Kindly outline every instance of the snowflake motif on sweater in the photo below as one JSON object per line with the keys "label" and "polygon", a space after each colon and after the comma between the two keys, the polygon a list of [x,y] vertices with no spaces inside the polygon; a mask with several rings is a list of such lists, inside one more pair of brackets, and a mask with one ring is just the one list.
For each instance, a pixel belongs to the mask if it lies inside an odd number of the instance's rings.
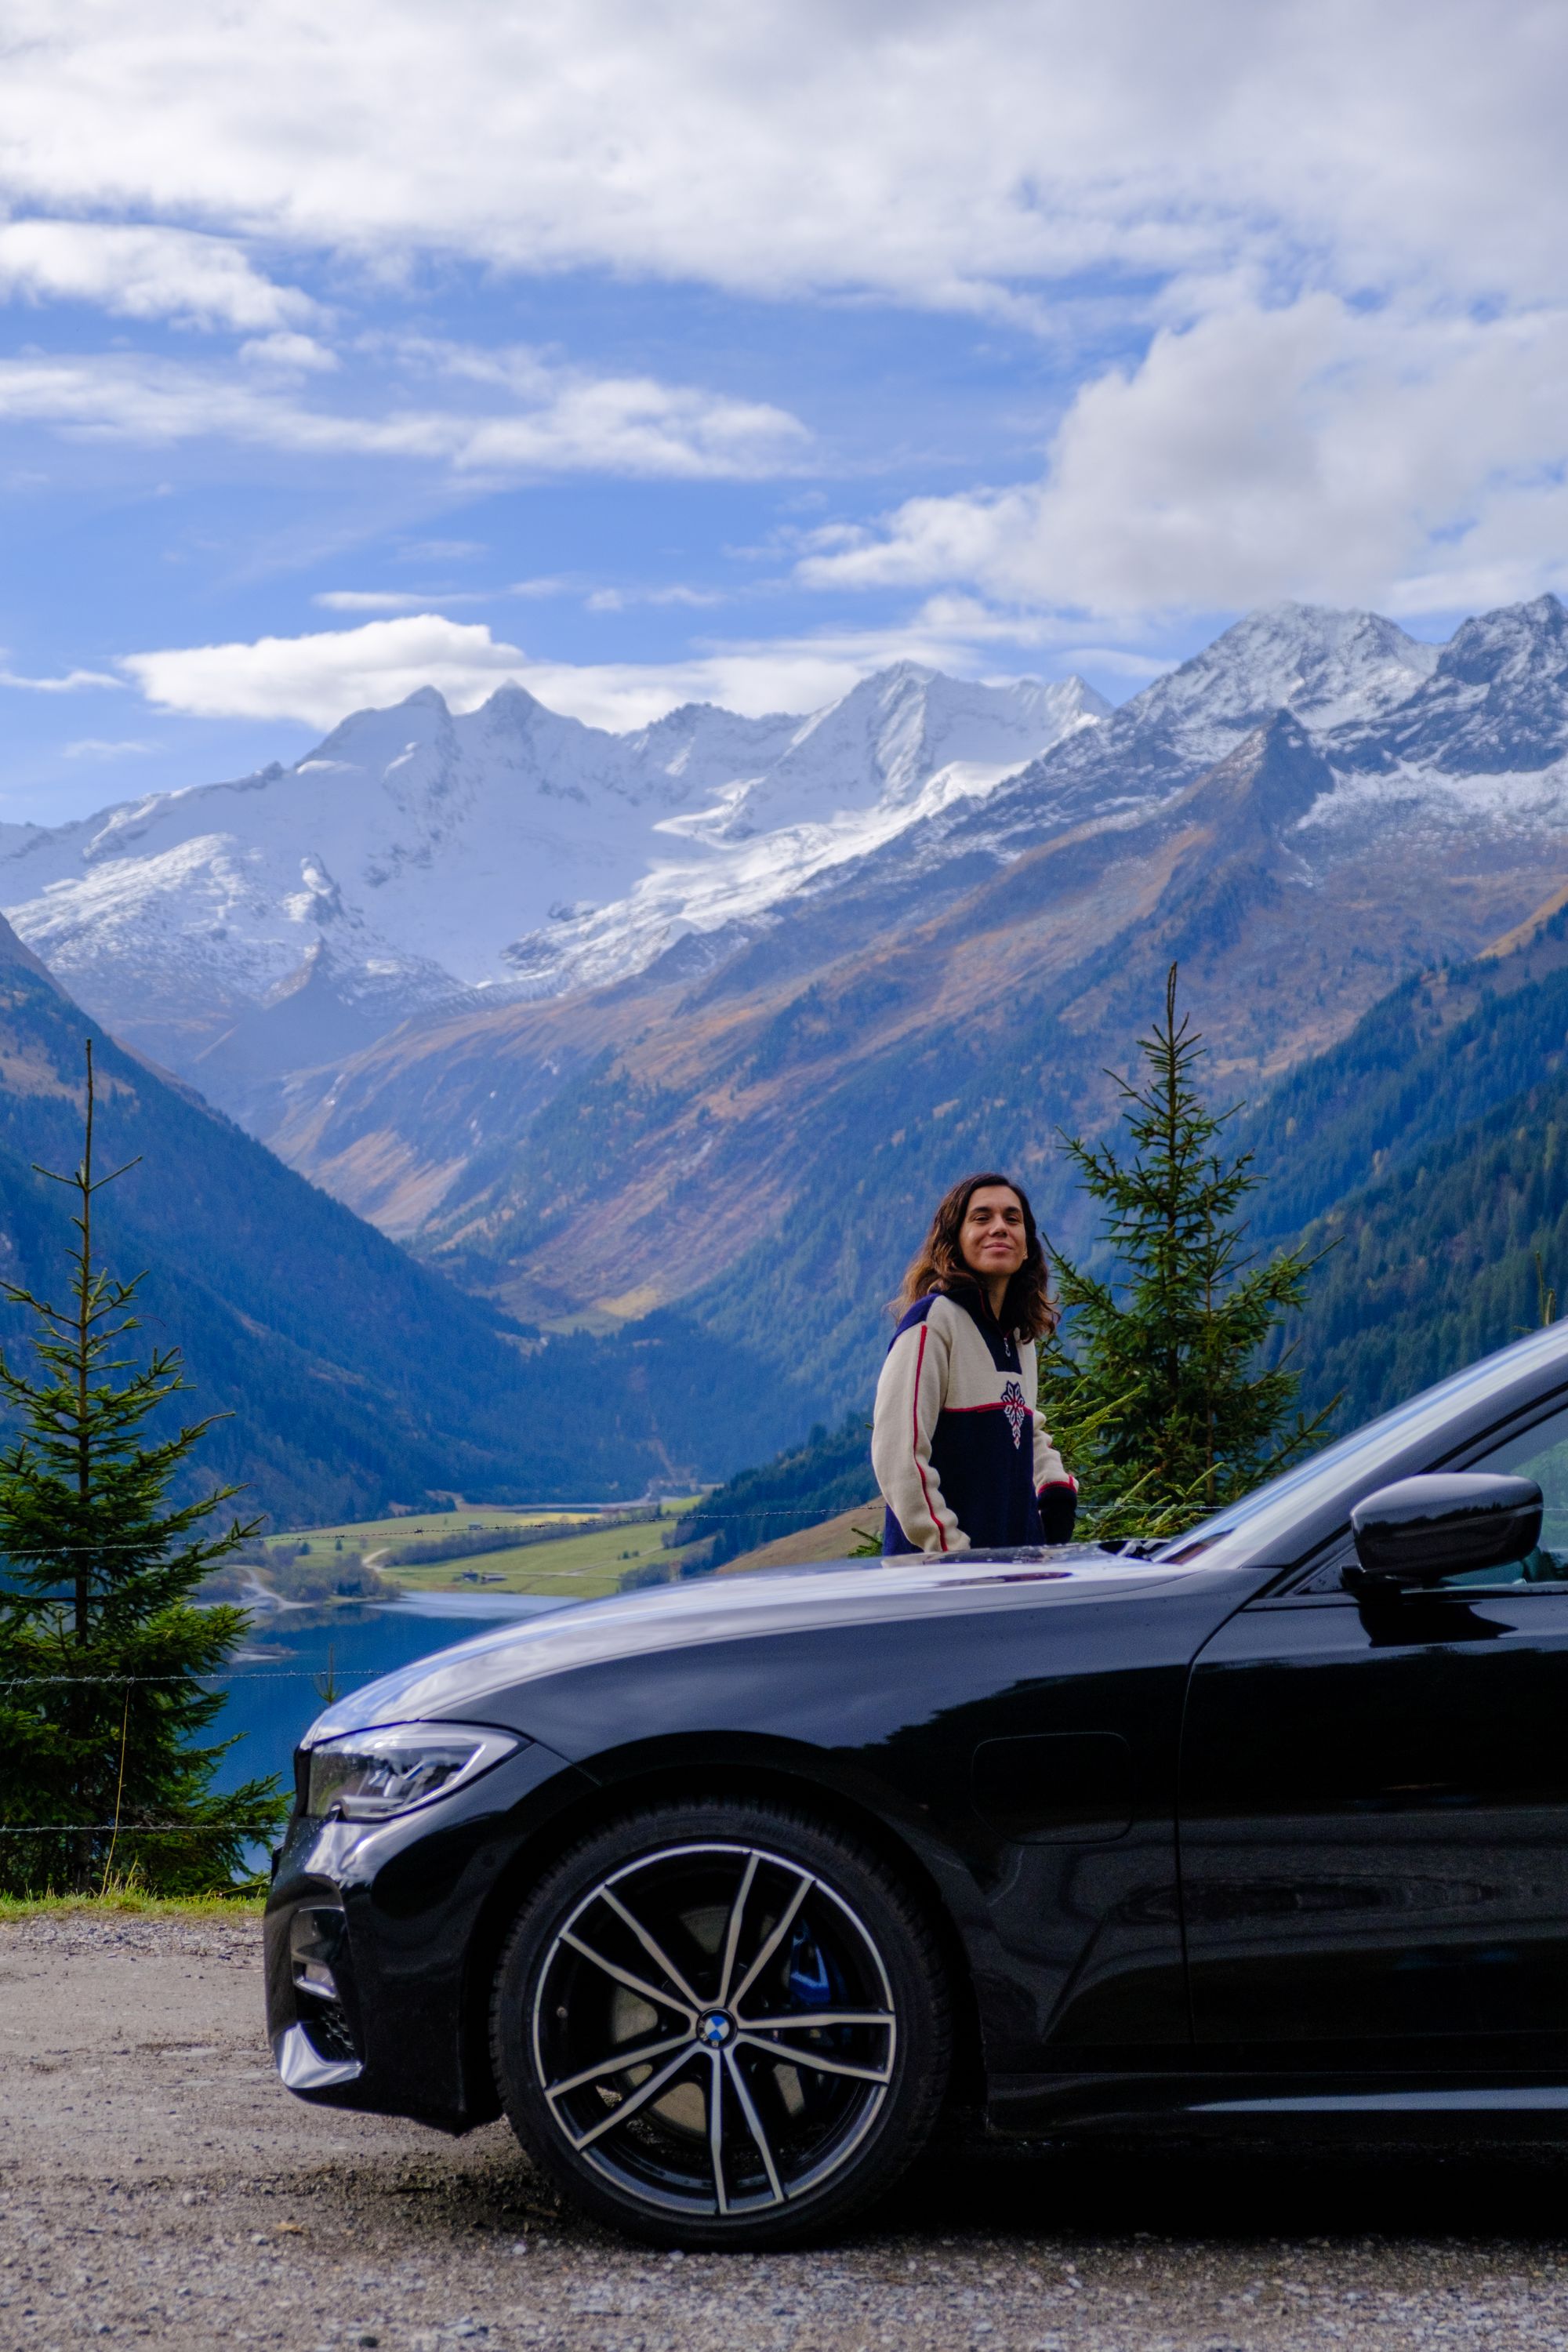
{"label": "snowflake motif on sweater", "polygon": [[1033,1416],[1019,1381],[1010,1380],[1004,1386],[1001,1402],[1002,1409],[1010,1427],[1015,1450],[1019,1449],[1024,1430],[1032,1423]]}

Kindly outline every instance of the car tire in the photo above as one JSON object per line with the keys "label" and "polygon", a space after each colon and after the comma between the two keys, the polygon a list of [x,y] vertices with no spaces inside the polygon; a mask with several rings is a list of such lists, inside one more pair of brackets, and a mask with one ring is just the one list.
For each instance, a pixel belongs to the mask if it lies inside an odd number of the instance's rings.
{"label": "car tire", "polygon": [[572,2200],[629,2235],[665,2247],[775,2248],[822,2239],[887,2191],[925,2146],[944,2101],[952,2052],[951,2000],[938,1940],[924,1907],[889,1863],[853,1836],[785,1803],[714,1799],[667,1803],[629,1813],[588,1835],[552,1867],[515,1919],[497,1969],[491,2007],[491,2052],[502,2104],[523,2148]]}

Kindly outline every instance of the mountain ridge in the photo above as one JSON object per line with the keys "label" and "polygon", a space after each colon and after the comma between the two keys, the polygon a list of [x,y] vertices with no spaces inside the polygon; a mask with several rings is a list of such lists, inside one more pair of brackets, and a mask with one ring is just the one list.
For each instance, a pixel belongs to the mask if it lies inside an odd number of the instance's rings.
{"label": "mountain ridge", "polygon": [[[820,1218],[859,1150],[931,1169],[901,1199],[958,1172],[956,1154],[1042,1169],[1053,1216],[1062,1208],[1051,1127],[1103,1121],[1114,1101],[1101,1066],[1121,1061],[1157,998],[1165,963],[1177,959],[1226,1077],[1247,1068],[1257,1079],[1320,1050],[1410,969],[1444,953],[1471,954],[1541,897],[1538,859],[1442,898],[1430,871],[1405,873],[1403,841],[1373,883],[1380,925],[1346,972],[1342,891],[1370,888],[1366,860],[1317,873],[1295,843],[1303,819],[1333,780],[1321,751],[1297,720],[1280,713],[1204,774],[1173,793],[1060,830],[910,922],[847,949],[806,977],[582,994],[400,1031],[336,1075],[327,1096],[298,1098],[278,1146],[468,1283],[523,1313],[549,1315],[627,1295],[711,1298],[719,1329],[739,1332],[733,1307],[702,1285],[701,1260],[740,1224],[731,1196],[773,1235]],[[848,1330],[867,1326],[848,1284],[834,1291]],[[847,1377],[845,1346],[821,1363],[830,1381]],[[795,1276],[797,1313],[818,1280]],[[765,1281],[765,1244],[748,1278]]]}
{"label": "mountain ridge", "polygon": [[[255,1082],[292,1066],[302,1043],[289,1008],[305,981],[337,1032],[309,1062],[484,988],[532,992],[562,987],[592,932],[592,913],[654,872],[688,877],[651,908],[655,950],[692,922],[685,902],[712,868],[745,869],[751,904],[789,888],[791,856],[818,865],[850,853],[867,826],[880,838],[921,819],[926,788],[973,795],[1105,707],[1080,681],[970,686],[913,663],[872,677],[817,713],[754,719],[697,704],[621,736],[555,713],[518,685],[504,685],[475,711],[456,717],[435,688],[421,688],[390,709],[354,712],[290,769],[140,798],[63,826],[0,838],[0,899],[17,930],[118,1034],[199,1081],[211,1096],[243,1112]],[[774,847],[761,858],[747,845],[765,836]]]}
{"label": "mountain ridge", "polygon": [[[1414,973],[1468,964],[1568,888],[1568,758],[1538,763],[1568,732],[1563,608],[1544,598],[1467,622],[1442,648],[1422,645],[1380,617],[1298,605],[1245,618],[1179,668],[1001,778],[922,803],[943,739],[926,672],[889,673],[833,707],[865,805],[921,811],[868,852],[830,863],[779,898],[679,939],[605,984],[538,994],[469,987],[312,1068],[294,1060],[256,1122],[286,1160],[504,1316],[564,1331],[677,1314],[755,1366],[786,1361],[819,1415],[857,1403],[879,1347],[879,1307],[939,1190],[971,1164],[1014,1165],[1056,1239],[1077,1247],[1083,1218],[1057,1130],[1101,1131],[1117,1109],[1110,1070],[1129,1068],[1174,960],[1221,1097],[1257,1097],[1331,1049]],[[689,756],[675,819],[714,830],[723,857],[749,856],[747,794],[707,798]],[[320,1036],[338,999],[324,950],[259,1016]],[[753,805],[763,845],[784,835],[798,722],[742,721],[774,744],[779,795]],[[384,750],[457,726],[436,698],[373,719]],[[657,737],[658,794],[709,722],[689,713]],[[387,758],[384,791],[427,810],[429,774]],[[516,696],[483,722],[505,737],[554,723]],[[811,723],[811,779],[826,791],[827,720]],[[1537,764],[1499,776],[1486,763],[1512,744]],[[549,780],[571,808],[573,775]]]}

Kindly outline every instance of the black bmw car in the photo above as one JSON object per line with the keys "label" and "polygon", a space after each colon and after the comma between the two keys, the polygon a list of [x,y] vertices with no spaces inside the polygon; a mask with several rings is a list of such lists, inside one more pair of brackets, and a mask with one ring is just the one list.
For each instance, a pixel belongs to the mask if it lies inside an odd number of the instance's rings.
{"label": "black bmw car", "polygon": [[1247,2131],[1334,2122],[1408,2135],[1426,2123],[1568,2131],[1568,1326],[1555,1326],[1465,1370],[1163,1548],[928,1557],[707,1579],[556,1613],[447,1649],[330,1707],[299,1749],[297,1808],[278,1861],[268,1920],[269,2032],[282,2081],[306,2099],[411,2116],[458,2133],[505,2112],[527,2150],[581,2206],[656,2243],[773,2247],[823,2232],[887,2189],[943,2120],[1005,2142],[1159,2126]]}

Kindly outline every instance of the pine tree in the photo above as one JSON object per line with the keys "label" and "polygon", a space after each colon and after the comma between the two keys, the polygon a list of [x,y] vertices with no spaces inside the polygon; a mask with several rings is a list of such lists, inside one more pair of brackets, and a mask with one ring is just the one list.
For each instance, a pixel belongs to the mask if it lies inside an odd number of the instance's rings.
{"label": "pine tree", "polygon": [[1194,1080],[1204,1045],[1186,1016],[1176,1017],[1177,966],[1170,967],[1163,1017],[1139,1044],[1146,1069],[1142,1087],[1118,1076],[1131,1154],[1062,1136],[1086,1192],[1104,1206],[1102,1238],[1116,1272],[1102,1279],[1053,1251],[1064,1327],[1041,1353],[1041,1409],[1085,1491],[1081,1527],[1097,1535],[1169,1535],[1237,1497],[1312,1445],[1335,1405],[1308,1421],[1295,1409],[1300,1378],[1285,1358],[1266,1363],[1264,1347],[1284,1316],[1302,1308],[1313,1260],[1287,1252],[1258,1266],[1246,1252],[1242,1204],[1259,1181],[1249,1152],[1226,1160],[1215,1143],[1240,1105],[1217,1114],[1207,1109]]}
{"label": "pine tree", "polygon": [[245,1632],[246,1612],[232,1606],[196,1607],[191,1596],[210,1569],[254,1531],[259,1521],[208,1535],[205,1525],[238,1490],[228,1486],[180,1505],[168,1493],[214,1416],[159,1438],[145,1424],[185,1383],[175,1349],[155,1349],[140,1363],[122,1351],[139,1322],[132,1309],[140,1278],[121,1284],[94,1261],[95,1196],[135,1165],[94,1175],[94,1069],[88,1042],[83,1159],[72,1175],[37,1171],[77,1194],[67,1302],[58,1307],[18,1284],[0,1283],[0,1297],[33,1317],[36,1369],[26,1372],[0,1350],[0,1402],[22,1433],[0,1455],[0,1889],[92,1891],[121,1873],[162,1892],[200,1892],[232,1881],[248,1844],[275,1829],[282,1809],[276,1781],[267,1777],[219,1793],[210,1784],[230,1741],[201,1744],[223,1701],[210,1686]]}

